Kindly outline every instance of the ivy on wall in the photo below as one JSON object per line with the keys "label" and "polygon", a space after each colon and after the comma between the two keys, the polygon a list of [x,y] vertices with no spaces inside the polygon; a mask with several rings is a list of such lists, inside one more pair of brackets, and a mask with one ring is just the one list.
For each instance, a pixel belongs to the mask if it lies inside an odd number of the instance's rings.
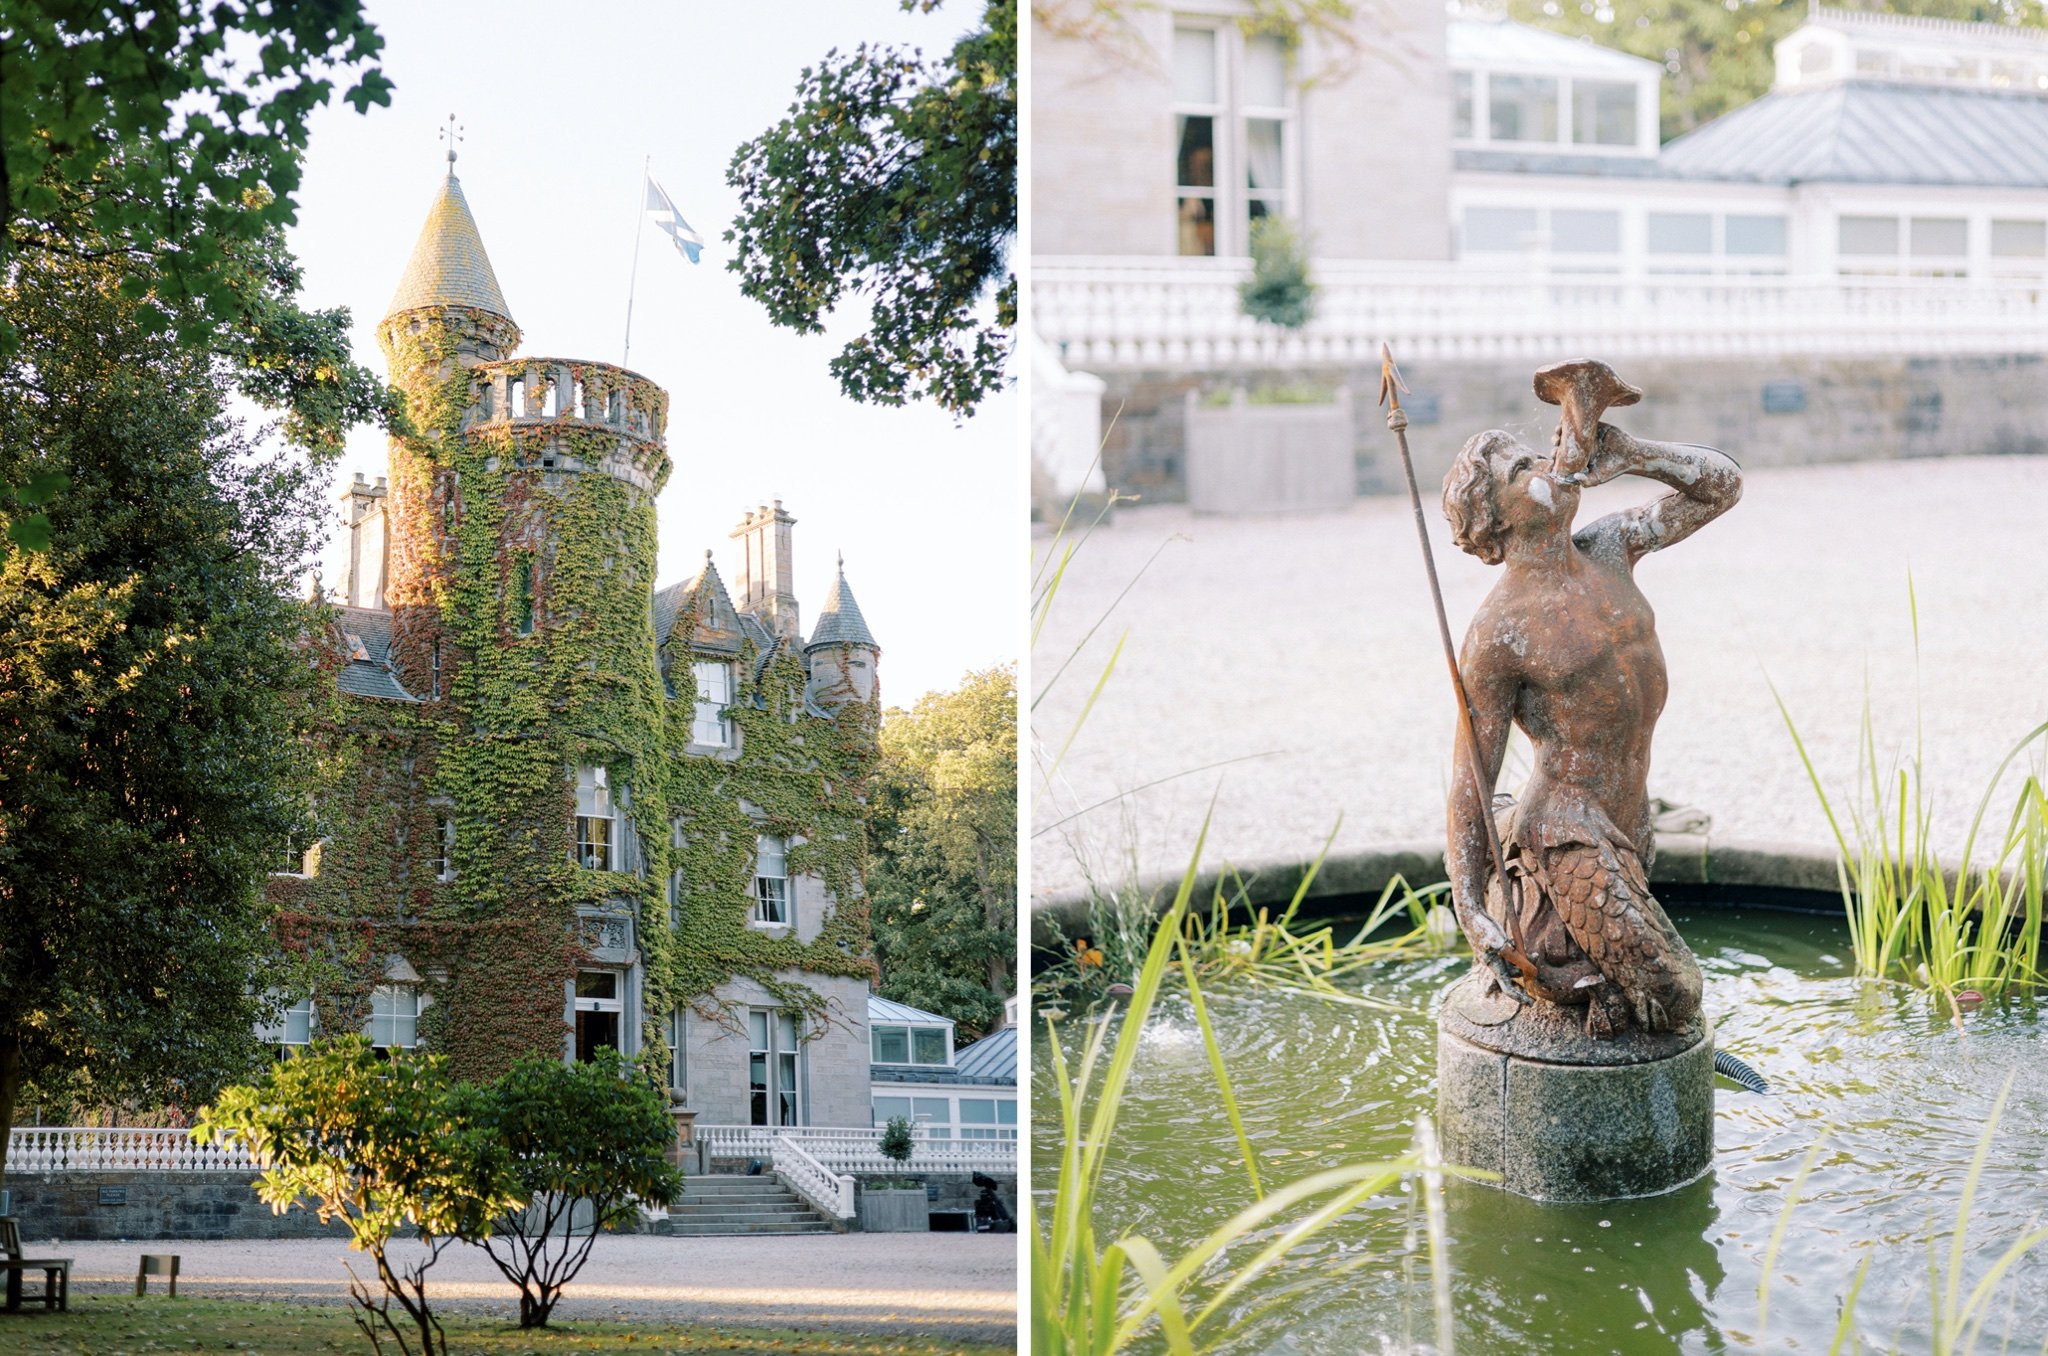
{"label": "ivy on wall", "polygon": [[[836,719],[806,708],[806,663],[782,640],[767,654],[738,632],[732,708],[741,756],[686,755],[694,706],[693,646],[712,631],[707,587],[682,607],[672,637],[655,637],[650,602],[656,538],[653,492],[599,468],[628,469],[658,490],[670,468],[661,446],[668,397],[649,381],[613,368],[531,360],[491,361],[517,343],[517,328],[489,313],[451,308],[388,320],[380,336],[409,419],[391,445],[389,603],[395,668],[409,692],[431,694],[437,657],[441,699],[412,704],[334,696],[319,735],[323,769],[316,871],[272,878],[281,941],[302,964],[325,1031],[360,1030],[390,957],[401,956],[422,976],[420,1039],[447,1054],[458,1076],[497,1076],[522,1054],[563,1049],[565,985],[590,958],[581,916],[630,910],[646,971],[642,1063],[659,1071],[668,1056],[665,1014],[682,1006],[731,1024],[715,991],[733,977],[752,978],[816,1032],[829,1018],[827,1000],[799,976],[874,977],[866,898],[866,780],[877,755],[878,705],[843,688],[818,694]],[[787,838],[789,876],[818,875],[838,901],[813,940],[749,925],[757,833]],[[607,767],[616,807],[612,870],[584,868],[573,861],[576,767]],[[509,421],[495,382],[522,380],[522,416],[539,415],[545,383],[566,366],[594,420],[621,409],[634,438],[561,412],[549,419]],[[450,878],[436,872],[444,817],[455,824]],[[686,885],[672,918],[666,885],[677,869]],[[665,640],[672,659],[664,676],[656,652]]]}

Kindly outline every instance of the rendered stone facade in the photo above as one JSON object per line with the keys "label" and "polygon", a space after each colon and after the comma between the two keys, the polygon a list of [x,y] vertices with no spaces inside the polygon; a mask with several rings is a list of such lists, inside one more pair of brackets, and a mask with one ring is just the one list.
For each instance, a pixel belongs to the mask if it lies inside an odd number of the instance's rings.
{"label": "rendered stone facade", "polygon": [[[1176,234],[1176,30],[1215,32],[1221,40],[1217,115],[1224,125],[1254,105],[1237,20],[1251,16],[1250,4],[1193,0],[1157,9],[1128,6],[1108,17],[1075,3],[1034,6],[1032,43],[1033,249],[1037,255],[1170,256],[1182,252]],[[1377,8],[1357,22],[1367,29],[1349,46],[1309,32],[1294,59],[1281,113],[1281,210],[1298,221],[1318,257],[1440,260],[1449,257],[1448,202],[1453,169],[1446,151],[1452,99],[1442,7],[1407,4]],[[1215,253],[1243,257],[1247,248],[1240,224],[1220,221]],[[1219,174],[1219,218],[1241,215],[1242,203],[1231,206],[1232,184]]]}
{"label": "rendered stone facade", "polygon": [[879,649],[841,572],[806,644],[793,584],[794,516],[778,501],[749,513],[732,533],[740,560],[731,591],[709,553],[692,579],[655,588],[655,499],[676,471],[666,446],[667,393],[643,376],[605,363],[515,355],[520,336],[451,165],[379,334],[412,426],[391,439],[389,474],[343,492],[349,562],[323,646],[338,689],[318,742],[326,780],[311,813],[313,845],[271,880],[283,941],[315,1008],[268,1034],[289,1045],[320,1031],[366,1030],[378,1044],[441,1050],[461,1075],[490,1077],[527,1052],[581,1059],[608,1045],[636,1060],[702,1123],[868,1124],[866,998],[874,969],[864,893],[867,774],[877,754]]}

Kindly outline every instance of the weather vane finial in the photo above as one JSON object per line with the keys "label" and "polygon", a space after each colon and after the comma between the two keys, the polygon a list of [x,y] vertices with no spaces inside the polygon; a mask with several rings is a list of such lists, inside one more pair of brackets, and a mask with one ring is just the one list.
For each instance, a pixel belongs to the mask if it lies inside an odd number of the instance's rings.
{"label": "weather vane finial", "polygon": [[456,115],[451,113],[448,119],[448,126],[440,131],[438,135],[446,144],[446,158],[451,176],[457,156],[456,143],[463,139],[462,133],[463,129],[457,124]]}

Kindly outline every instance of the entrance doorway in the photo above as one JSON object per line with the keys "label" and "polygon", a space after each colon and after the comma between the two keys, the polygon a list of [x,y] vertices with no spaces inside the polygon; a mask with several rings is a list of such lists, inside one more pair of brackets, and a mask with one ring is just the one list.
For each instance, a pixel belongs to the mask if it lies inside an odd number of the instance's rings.
{"label": "entrance doorway", "polygon": [[613,971],[580,971],[576,977],[575,1010],[576,1058],[578,1062],[592,1062],[600,1049],[619,1049],[623,1016],[622,975]]}

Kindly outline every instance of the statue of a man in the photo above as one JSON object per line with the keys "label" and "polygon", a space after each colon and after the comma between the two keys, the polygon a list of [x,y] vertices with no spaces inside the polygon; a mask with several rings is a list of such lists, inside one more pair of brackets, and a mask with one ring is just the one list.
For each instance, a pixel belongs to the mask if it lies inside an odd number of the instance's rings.
{"label": "statue of a man", "polygon": [[[1646,873],[1652,846],[1647,780],[1653,728],[1666,698],[1666,670],[1650,606],[1632,576],[1641,557],[1682,540],[1738,502],[1740,470],[1728,456],[1708,447],[1640,440],[1599,421],[1604,409],[1641,398],[1603,364],[1577,361],[1538,372],[1537,394],[1565,409],[1552,452],[1544,457],[1498,429],[1467,442],[1445,479],[1444,508],[1458,546],[1505,571],[1474,616],[1460,657],[1486,787],[1498,776],[1512,721],[1534,744],[1534,769],[1519,800],[1484,804],[1463,720],[1459,724],[1448,816],[1447,862],[1460,924],[1498,983],[1512,983],[1540,1003],[1586,1007],[1586,1031],[1604,1039],[1631,1027],[1652,1032],[1678,1031],[1699,1011],[1703,982],[1695,960],[1648,888]],[[1629,473],[1671,485],[1673,493],[1572,530],[1582,491]],[[1481,815],[1495,812],[1511,891],[1496,879]]]}

